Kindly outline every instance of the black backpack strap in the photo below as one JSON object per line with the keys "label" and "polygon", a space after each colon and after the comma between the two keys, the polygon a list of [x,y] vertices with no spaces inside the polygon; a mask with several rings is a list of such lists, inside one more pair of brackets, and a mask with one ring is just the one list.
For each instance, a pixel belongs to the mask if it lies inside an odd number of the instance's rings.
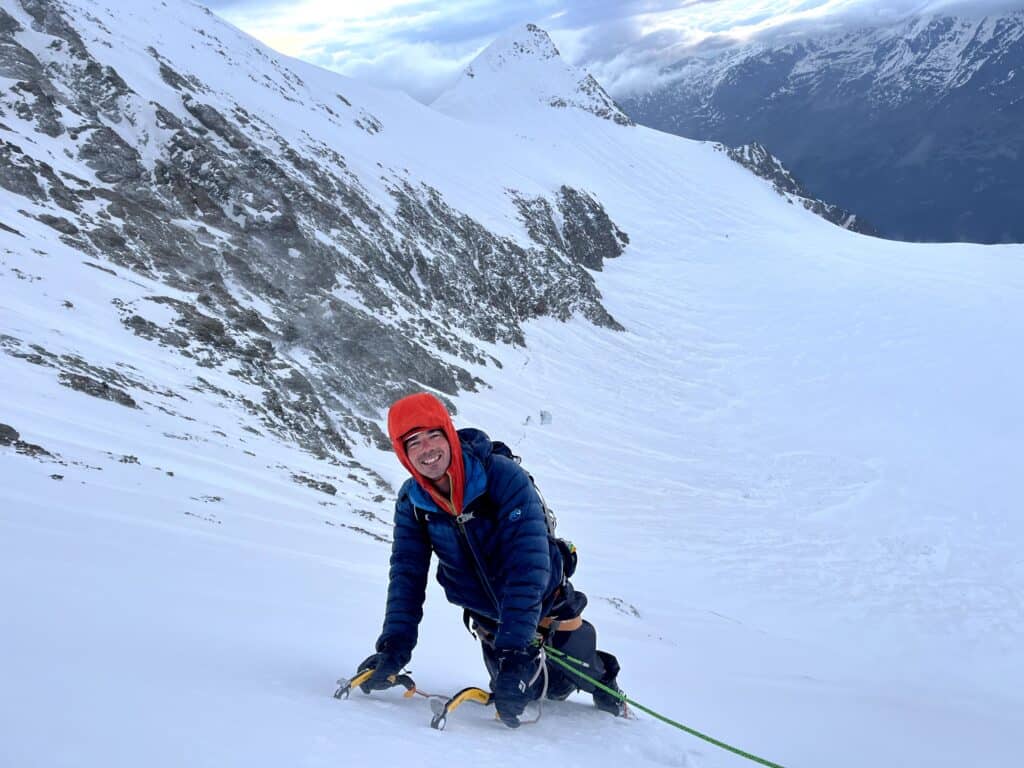
{"label": "black backpack strap", "polygon": [[426,531],[426,512],[412,502],[408,491],[403,488],[399,495],[397,501],[399,504],[405,501],[409,501],[413,509],[413,514],[416,522],[424,528],[424,534]]}
{"label": "black backpack strap", "polygon": [[521,464],[521,457],[512,452],[509,446],[505,443],[501,441],[492,441],[491,445],[492,455],[498,455],[514,460],[517,464]]}

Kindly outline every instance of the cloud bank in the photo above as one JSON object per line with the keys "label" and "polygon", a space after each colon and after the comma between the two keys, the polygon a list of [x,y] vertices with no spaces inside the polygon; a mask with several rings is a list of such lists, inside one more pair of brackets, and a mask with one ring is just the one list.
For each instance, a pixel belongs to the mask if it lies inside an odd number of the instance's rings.
{"label": "cloud bank", "polygon": [[616,97],[657,86],[664,75],[661,70],[699,45],[724,45],[781,35],[807,34],[855,25],[890,24],[911,16],[945,12],[972,16],[1024,9],[1024,0],[519,0],[346,0],[345,4],[326,0],[221,0],[209,3],[211,10],[279,51],[378,86],[403,90],[426,104],[434,100],[490,41],[512,27],[532,22],[546,29],[569,62],[589,69]]}

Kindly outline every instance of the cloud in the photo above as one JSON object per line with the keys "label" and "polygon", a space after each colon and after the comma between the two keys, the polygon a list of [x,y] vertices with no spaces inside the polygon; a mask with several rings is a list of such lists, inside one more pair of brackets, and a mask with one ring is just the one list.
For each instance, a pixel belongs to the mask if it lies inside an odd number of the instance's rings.
{"label": "cloud", "polygon": [[663,70],[699,44],[705,47],[839,28],[852,24],[889,24],[911,15],[946,11],[973,15],[1024,8],[1024,0],[731,0],[439,0],[295,0],[215,0],[208,5],[231,22],[280,51],[383,87],[398,88],[428,104],[461,73],[467,63],[489,42],[512,27],[532,21],[548,31],[566,59],[591,71],[614,96],[653,88],[669,77]]}
{"label": "cloud", "polygon": [[538,0],[518,5],[489,0],[349,0],[342,4],[321,0],[302,0],[284,5],[280,0],[222,0],[213,7],[224,18],[279,51],[379,86],[403,89],[422,101],[430,101],[459,74],[468,62],[502,30],[529,16],[547,17],[555,6],[554,0]]}
{"label": "cloud", "polygon": [[461,56],[445,47],[427,43],[408,43],[403,45],[355,51],[351,49],[333,52],[325,49],[318,52],[313,50],[304,58],[317,65],[344,73],[348,76],[367,81],[378,87],[404,91],[424,103],[429,103],[453,83],[476,54],[476,49]]}
{"label": "cloud", "polygon": [[783,37],[789,38],[859,26],[892,24],[915,16],[944,13],[979,17],[986,14],[1024,9],[1023,0],[712,0],[701,4],[691,4],[684,9],[618,19],[574,33],[567,49],[572,60],[590,70],[613,96],[620,98],[655,89],[683,76],[678,70],[667,70],[668,66],[698,52],[703,53],[746,42],[768,43]]}

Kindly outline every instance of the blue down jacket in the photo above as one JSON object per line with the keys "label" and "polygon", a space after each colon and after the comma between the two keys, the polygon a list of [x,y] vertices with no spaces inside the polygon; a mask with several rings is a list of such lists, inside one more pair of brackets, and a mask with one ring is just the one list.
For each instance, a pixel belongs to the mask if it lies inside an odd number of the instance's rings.
{"label": "blue down jacket", "polygon": [[[526,648],[533,639],[540,619],[551,607],[562,580],[562,557],[556,544],[549,538],[544,511],[530,477],[515,461],[492,453],[490,438],[478,429],[458,430],[465,467],[464,517],[473,516],[461,526],[454,516],[440,509],[412,477],[400,489],[395,511],[395,523],[384,628],[376,647],[411,652],[417,641],[432,551],[438,556],[437,578],[450,602],[497,623],[495,644],[498,649]],[[480,569],[486,576],[486,584],[480,576]]]}

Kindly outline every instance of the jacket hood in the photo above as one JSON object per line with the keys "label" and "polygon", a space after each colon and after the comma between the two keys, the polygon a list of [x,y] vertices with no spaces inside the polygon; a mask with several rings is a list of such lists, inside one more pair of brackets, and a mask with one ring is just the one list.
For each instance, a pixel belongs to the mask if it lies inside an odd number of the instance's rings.
{"label": "jacket hood", "polygon": [[[410,473],[420,487],[443,509],[454,515],[462,514],[465,485],[465,470],[459,436],[443,403],[430,393],[417,393],[398,400],[391,407],[388,414],[388,431],[392,446],[401,463]],[[405,449],[404,440],[412,432],[441,428],[447,439],[451,454],[451,462],[447,471],[451,484],[451,500],[447,499],[428,478],[418,471],[409,459]]]}

